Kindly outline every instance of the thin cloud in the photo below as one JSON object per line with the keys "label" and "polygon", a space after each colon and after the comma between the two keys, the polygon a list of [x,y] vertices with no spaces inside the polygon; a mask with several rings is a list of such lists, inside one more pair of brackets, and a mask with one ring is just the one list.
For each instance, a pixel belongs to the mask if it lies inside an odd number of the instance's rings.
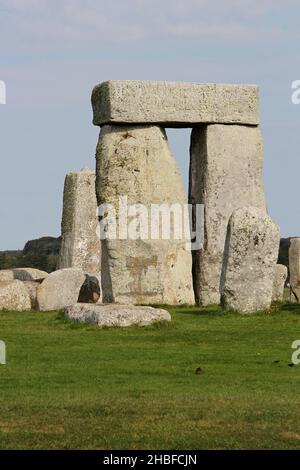
{"label": "thin cloud", "polygon": [[[18,37],[28,42],[37,49],[41,47],[54,48],[63,41],[70,42],[76,41],[81,44],[88,43],[93,47],[97,47],[97,42],[112,43],[128,43],[132,41],[158,39],[198,38],[251,41],[273,39],[285,33],[275,21],[269,21],[272,15],[281,11],[297,7],[296,0],[289,0],[283,4],[269,0],[201,0],[184,0],[180,1],[168,0],[151,0],[116,0],[109,2],[102,0],[1,0],[0,5],[0,20],[2,35],[9,35],[13,30],[18,32]],[[265,24],[265,29],[260,26],[262,20]]]}

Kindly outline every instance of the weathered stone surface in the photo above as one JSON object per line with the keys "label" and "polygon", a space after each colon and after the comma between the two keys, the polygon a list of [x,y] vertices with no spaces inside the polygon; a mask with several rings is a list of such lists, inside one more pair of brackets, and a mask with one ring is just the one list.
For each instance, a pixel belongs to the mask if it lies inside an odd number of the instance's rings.
{"label": "weathered stone surface", "polygon": [[0,282],[3,281],[17,280],[24,281],[33,281],[40,280],[40,281],[44,279],[48,276],[47,272],[32,268],[14,268],[16,269],[4,270],[0,270]]}
{"label": "weathered stone surface", "polygon": [[25,281],[35,281],[40,280],[40,281],[44,279],[48,276],[48,273],[44,271],[32,268],[15,268],[17,269],[13,269],[14,278],[18,280]]}
{"label": "weathered stone surface", "polygon": [[288,273],[288,270],[286,266],[281,264],[276,264],[274,268],[273,290],[272,297],[272,301],[275,302],[280,302],[283,300],[284,288]]}
{"label": "weathered stone surface", "polygon": [[66,268],[51,273],[37,288],[37,300],[39,311],[48,311],[60,309],[77,302],[81,288],[85,280],[85,275],[81,269],[75,268]]}
{"label": "weathered stone surface", "polygon": [[259,110],[258,87],[251,85],[236,85],[208,84],[144,81],[107,81],[95,87],[92,94],[92,101],[95,125],[112,124],[162,124],[168,127],[184,126],[189,127],[196,124],[207,123],[235,123],[257,125],[259,121]]}
{"label": "weathered stone surface", "polygon": [[84,282],[80,290],[78,301],[78,302],[89,303],[95,303],[99,301],[101,293],[100,284],[98,277],[89,275],[87,274]]}
{"label": "weathered stone surface", "polygon": [[[149,214],[151,204],[168,204],[179,203],[181,207],[185,202],[183,185],[174,159],[170,151],[165,133],[161,128],[154,126],[104,126],[101,130],[97,151],[97,174],[96,185],[98,204],[111,204],[116,210],[117,226],[126,211],[119,209],[119,195],[126,195],[128,205],[141,203],[146,206]],[[102,240],[102,261],[101,274],[103,302],[114,302],[129,304],[148,304],[163,303],[167,304],[194,303],[191,270],[191,255],[182,239],[175,240],[149,239],[118,239],[124,236],[117,232],[117,239]]]}
{"label": "weathered stone surface", "polygon": [[271,304],[273,288],[274,269],[277,260],[280,235],[278,227],[264,211],[254,207],[244,207],[233,212],[229,222],[224,257],[224,262],[221,282],[222,298],[222,304],[225,309],[238,311],[242,313],[249,313],[269,309]]}
{"label": "weathered stone surface", "polygon": [[72,320],[84,323],[94,323],[101,327],[127,327],[133,325],[142,326],[146,326],[156,322],[165,321],[171,321],[171,317],[168,311],[146,306],[138,306],[115,304],[109,304],[105,305],[97,304],[98,305],[76,303],[76,304],[65,308],[65,316]]}
{"label": "weathered stone surface", "polygon": [[289,257],[290,284],[291,298],[289,299],[293,302],[300,303],[300,238],[293,238],[290,240]]}
{"label": "weathered stone surface", "polygon": [[98,274],[100,270],[100,241],[96,233],[97,223],[97,208],[95,186],[95,172],[88,169],[84,169],[77,173],[70,173],[66,175],[64,189],[62,227],[62,241],[60,254],[58,264],[58,269],[68,268],[72,267],[81,269],[92,274]]}
{"label": "weathered stone surface", "polygon": [[21,281],[17,280],[13,280],[9,281],[0,281],[0,310],[12,310],[21,311],[30,310],[31,306],[30,296],[26,287]]}
{"label": "weathered stone surface", "polygon": [[263,151],[261,135],[259,128],[239,125],[219,125],[215,124],[193,129],[191,139],[191,154],[189,192],[189,202],[193,204],[204,204],[204,238],[203,249],[192,252],[193,258],[193,272],[196,303],[200,305],[218,304],[220,300],[220,279],[222,267],[224,247],[228,221],[233,211],[241,207],[251,205],[265,210],[265,202],[262,178]]}
{"label": "weathered stone surface", "polygon": [[4,270],[0,270],[0,282],[5,281],[11,281],[15,279],[14,276],[13,270],[5,269]]}
{"label": "weathered stone surface", "polygon": [[23,281],[24,286],[27,288],[30,298],[31,304],[31,308],[32,310],[36,310],[38,308],[37,297],[37,289],[40,284],[40,282],[38,281]]}

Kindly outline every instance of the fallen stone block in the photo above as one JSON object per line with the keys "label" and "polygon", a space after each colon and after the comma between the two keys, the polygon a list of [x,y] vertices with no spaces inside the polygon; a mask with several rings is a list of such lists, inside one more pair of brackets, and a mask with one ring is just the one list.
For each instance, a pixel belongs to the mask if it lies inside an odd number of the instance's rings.
{"label": "fallen stone block", "polygon": [[26,287],[21,281],[17,280],[12,280],[8,281],[0,281],[0,310],[21,311],[30,310],[31,306],[30,296]]}
{"label": "fallen stone block", "polygon": [[38,269],[32,268],[15,268],[14,270],[13,268],[14,279],[16,279],[22,281],[41,281],[47,277],[48,273],[44,271]]}
{"label": "fallen stone block", "polygon": [[229,222],[225,248],[223,269],[221,281],[222,305],[226,310],[234,310],[243,313],[249,313],[269,309],[271,304],[273,289],[274,268],[277,261],[280,236],[278,227],[265,212],[255,207],[246,207],[234,211]]}
{"label": "fallen stone block", "polygon": [[86,278],[84,273],[81,269],[75,268],[66,268],[50,273],[48,276],[37,288],[37,303],[40,311],[45,311],[58,310],[64,308],[77,302],[81,288]]}
{"label": "fallen stone block", "polygon": [[78,303],[76,304],[65,308],[65,316],[70,319],[82,323],[94,323],[101,327],[127,327],[132,325],[141,326],[146,326],[156,322],[171,321],[171,317],[168,311],[161,309],[145,306],[138,306],[114,304],[93,304],[84,304]]}
{"label": "fallen stone block", "polygon": [[234,123],[250,125],[259,125],[259,110],[258,87],[253,85],[236,85],[214,84],[184,83],[152,81],[107,81],[95,87],[92,94],[92,102],[94,114],[94,125],[115,124],[160,124],[166,127],[190,127],[194,125],[206,123]]}
{"label": "fallen stone block", "polygon": [[5,281],[11,281],[15,279],[14,276],[13,270],[5,269],[4,270],[0,270],[0,282]]}

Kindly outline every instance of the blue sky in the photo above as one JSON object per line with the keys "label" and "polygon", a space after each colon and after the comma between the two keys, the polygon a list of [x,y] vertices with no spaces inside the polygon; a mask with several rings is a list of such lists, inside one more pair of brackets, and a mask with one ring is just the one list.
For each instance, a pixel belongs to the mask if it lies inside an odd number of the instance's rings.
{"label": "blue sky", "polygon": [[[99,130],[92,125],[90,94],[94,85],[108,79],[143,79],[222,83],[254,83],[259,85],[261,101],[261,126],[265,145],[264,179],[269,212],[281,228],[282,236],[300,236],[300,222],[298,214],[300,164],[299,157],[300,131],[300,106],[291,103],[291,82],[300,78],[300,2],[295,0],[182,0],[113,0],[0,0],[0,79],[7,83],[7,105],[0,105],[0,218],[1,222],[0,249],[22,248],[26,240],[46,235],[59,236],[64,176],[66,172],[78,170],[84,166],[94,167],[94,156]],[[187,181],[189,136],[189,130],[169,130],[168,137],[185,181]]]}

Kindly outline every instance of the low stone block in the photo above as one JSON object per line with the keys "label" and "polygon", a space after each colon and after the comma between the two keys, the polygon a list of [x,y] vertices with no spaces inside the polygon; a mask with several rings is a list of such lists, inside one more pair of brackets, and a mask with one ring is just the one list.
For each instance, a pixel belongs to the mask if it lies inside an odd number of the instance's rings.
{"label": "low stone block", "polygon": [[7,281],[12,281],[16,278],[14,278],[14,274],[13,270],[9,269],[3,269],[5,270],[0,270],[0,282]]}
{"label": "low stone block", "polygon": [[22,281],[40,281],[44,279],[48,276],[48,273],[44,271],[38,269],[32,268],[15,268],[17,269],[13,269],[14,279],[16,279]]}
{"label": "low stone block", "polygon": [[84,304],[79,303],[65,308],[65,316],[72,320],[83,323],[94,323],[101,327],[127,327],[132,325],[141,326],[146,326],[156,322],[167,321],[171,321],[171,317],[168,311],[161,309],[145,306],[138,306],[115,304],[100,305]]}
{"label": "low stone block", "polygon": [[66,268],[51,273],[37,288],[37,300],[39,311],[45,311],[58,310],[64,308],[77,302],[81,288],[85,280],[85,275],[83,271],[77,268]]}
{"label": "low stone block", "polygon": [[23,311],[30,310],[31,306],[30,296],[26,287],[21,281],[17,280],[13,280],[9,281],[0,281],[0,310]]}

